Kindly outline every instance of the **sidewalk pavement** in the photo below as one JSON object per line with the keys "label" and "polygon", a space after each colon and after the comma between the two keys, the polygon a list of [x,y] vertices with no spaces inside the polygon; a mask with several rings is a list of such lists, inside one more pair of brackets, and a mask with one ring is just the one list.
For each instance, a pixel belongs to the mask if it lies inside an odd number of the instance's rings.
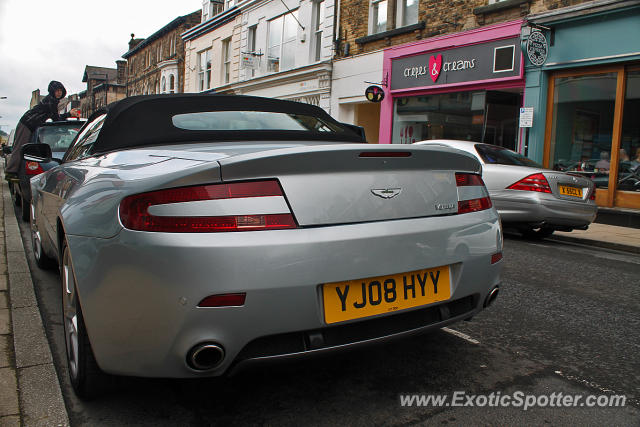
{"label": "sidewalk pavement", "polygon": [[[34,292],[34,288],[9,190],[6,182],[2,178],[0,188],[1,197],[0,204],[0,239],[0,426],[68,426],[69,422],[57,375]],[[0,177],[4,176],[4,169],[0,165]]]}
{"label": "sidewalk pavement", "polygon": [[640,254],[640,229],[638,228],[616,226],[612,225],[597,223],[592,223],[587,230],[575,230],[571,232],[560,232],[556,231],[549,239],[559,240],[617,250]]}
{"label": "sidewalk pavement", "polygon": [[[0,216],[5,220],[0,223],[0,426],[68,426],[69,422],[57,376],[35,296],[34,289],[16,217],[6,181],[1,180]],[[555,232],[549,239],[566,241],[640,254],[640,229],[593,223],[587,231]],[[0,165],[0,176],[4,175]]]}

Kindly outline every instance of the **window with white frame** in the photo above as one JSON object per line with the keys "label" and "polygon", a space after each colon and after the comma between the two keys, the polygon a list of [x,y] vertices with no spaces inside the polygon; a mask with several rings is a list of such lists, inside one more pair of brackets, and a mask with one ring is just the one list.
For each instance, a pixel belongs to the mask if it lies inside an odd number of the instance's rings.
{"label": "window with white frame", "polygon": [[223,11],[224,4],[223,0],[206,0],[203,2],[202,15],[202,23],[209,19],[215,16]]}
{"label": "window with white frame", "polygon": [[387,0],[372,0],[370,8],[370,34],[376,34],[387,30],[387,7],[388,3]]}
{"label": "window with white frame", "polygon": [[235,4],[235,0],[225,0],[225,10],[232,8]]}
{"label": "window with white frame", "polygon": [[[419,13],[419,0],[371,0],[369,16],[369,34],[375,34],[387,31],[393,28],[397,28],[412,25],[418,23]],[[390,21],[388,15],[388,9],[393,15]]]}
{"label": "window with white frame", "polygon": [[231,37],[222,41],[222,73],[223,83],[230,83],[231,59]]}
{"label": "window with white frame", "polygon": [[398,0],[397,7],[397,21],[396,19],[397,25],[395,26],[405,26],[415,24],[418,22],[418,0]]}
{"label": "window with white frame", "polygon": [[211,49],[207,49],[198,53],[198,87],[199,91],[202,91],[210,89],[211,81]]}
{"label": "window with white frame", "polygon": [[169,82],[169,93],[175,93],[175,78],[174,74],[170,74]]}
{"label": "window with white frame", "polygon": [[295,52],[298,24],[296,20],[298,11],[294,11],[269,21],[268,50],[268,71],[274,72],[283,71],[295,67]]}
{"label": "window with white frame", "polygon": [[324,21],[324,1],[320,0],[313,3],[313,47],[314,53],[313,60],[318,62],[321,58],[322,38],[322,28]]}
{"label": "window with white frame", "polygon": [[[255,65],[256,61],[261,57],[256,56],[256,44],[257,24],[248,28],[247,39],[247,52],[254,55],[252,58]],[[253,77],[255,76],[255,67],[253,67],[250,72],[250,76]]]}
{"label": "window with white frame", "polygon": [[161,81],[161,89],[162,93],[166,93],[166,77],[164,76],[162,76]]}

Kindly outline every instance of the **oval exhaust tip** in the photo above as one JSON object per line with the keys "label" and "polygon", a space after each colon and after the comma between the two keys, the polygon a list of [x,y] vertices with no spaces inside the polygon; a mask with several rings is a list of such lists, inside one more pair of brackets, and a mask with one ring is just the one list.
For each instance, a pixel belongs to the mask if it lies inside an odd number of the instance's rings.
{"label": "oval exhaust tip", "polygon": [[203,343],[195,346],[191,349],[187,357],[187,362],[190,367],[196,370],[208,370],[217,367],[222,361],[225,355],[224,350],[220,345],[213,343]]}
{"label": "oval exhaust tip", "polygon": [[499,287],[496,286],[490,291],[485,300],[484,307],[485,308],[486,308],[493,304],[493,303],[496,299],[499,293]]}

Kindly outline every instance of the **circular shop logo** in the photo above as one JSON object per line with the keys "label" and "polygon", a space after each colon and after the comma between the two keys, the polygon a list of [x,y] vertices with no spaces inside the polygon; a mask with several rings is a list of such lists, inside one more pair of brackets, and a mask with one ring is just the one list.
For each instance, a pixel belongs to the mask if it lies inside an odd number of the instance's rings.
{"label": "circular shop logo", "polygon": [[365,96],[368,101],[375,102],[381,102],[384,98],[384,92],[382,88],[378,86],[373,85],[368,87],[367,88],[365,92]]}
{"label": "circular shop logo", "polygon": [[546,38],[542,32],[538,31],[533,31],[529,36],[526,47],[528,57],[530,61],[533,65],[540,66],[544,64],[547,58],[548,50],[548,46]]}

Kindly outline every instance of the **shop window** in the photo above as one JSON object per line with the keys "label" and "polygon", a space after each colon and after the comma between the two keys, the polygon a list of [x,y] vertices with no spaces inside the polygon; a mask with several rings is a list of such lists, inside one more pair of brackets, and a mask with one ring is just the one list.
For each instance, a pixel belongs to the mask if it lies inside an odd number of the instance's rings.
{"label": "shop window", "polygon": [[554,82],[553,99],[553,111],[551,131],[549,164],[556,170],[569,171],[583,174],[593,179],[597,188],[608,188],[612,143],[617,80],[617,73],[598,73],[584,75],[556,77]]}
{"label": "shop window", "polygon": [[640,122],[637,117],[640,117],[640,70],[627,71],[626,80],[626,85],[623,113],[623,119],[621,137],[619,160],[620,167],[618,171],[617,189],[623,191],[640,191]]}
{"label": "shop window", "polygon": [[410,143],[431,139],[448,139],[465,140],[488,143],[516,150],[518,138],[518,126],[519,108],[522,104],[522,88],[481,91],[467,91],[399,98],[395,99],[392,143]]}

